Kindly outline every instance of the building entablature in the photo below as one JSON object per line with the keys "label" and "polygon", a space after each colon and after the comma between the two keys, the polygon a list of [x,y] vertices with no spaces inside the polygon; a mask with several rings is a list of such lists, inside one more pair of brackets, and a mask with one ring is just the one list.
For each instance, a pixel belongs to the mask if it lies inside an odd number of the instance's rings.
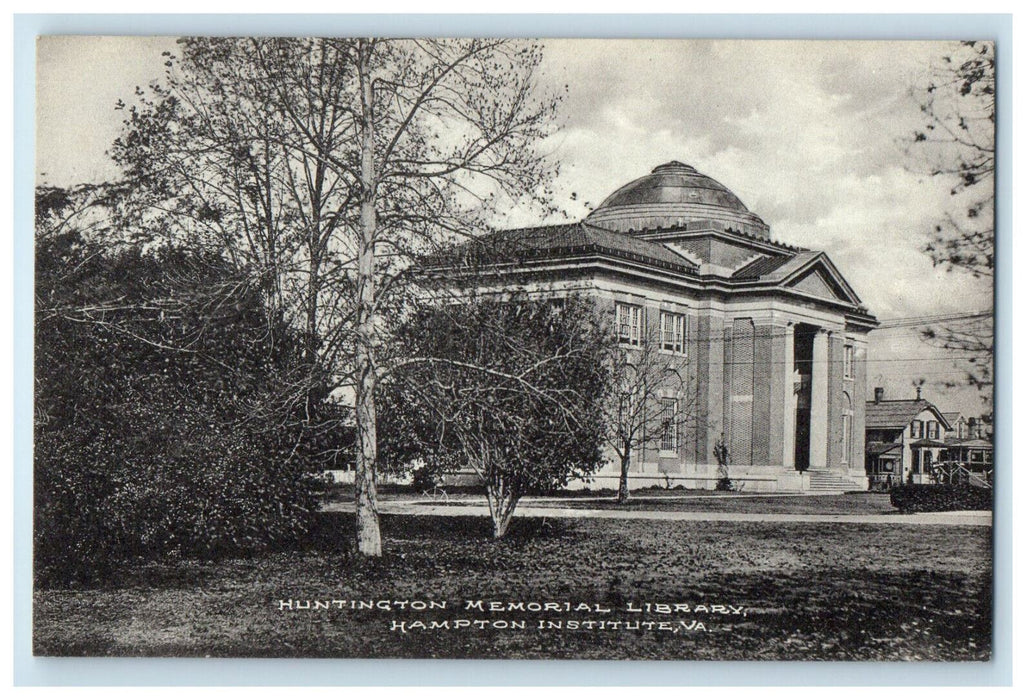
{"label": "building entablature", "polygon": [[[604,253],[591,253],[509,263],[499,263],[467,272],[439,270],[451,285],[466,277],[482,286],[490,279],[501,285],[509,284],[511,280],[520,280],[519,284],[538,283],[547,284],[550,279],[565,279],[575,274],[581,276],[609,275],[631,279],[637,284],[646,284],[667,292],[696,299],[710,298],[728,303],[760,296],[769,299],[776,297],[793,304],[824,310],[847,317],[854,332],[865,332],[877,327],[877,320],[853,300],[840,298],[844,296],[856,297],[848,287],[838,287],[843,291],[835,295],[824,290],[831,289],[828,282],[838,282],[839,272],[824,272],[833,268],[826,258],[816,258],[806,270],[799,270],[787,280],[733,279],[717,275],[701,275],[688,268],[679,269],[672,265],[658,265],[650,261],[611,256]],[[821,274],[823,280],[815,280],[807,286],[799,284],[799,280]],[[435,270],[431,268],[426,271],[433,274]]]}

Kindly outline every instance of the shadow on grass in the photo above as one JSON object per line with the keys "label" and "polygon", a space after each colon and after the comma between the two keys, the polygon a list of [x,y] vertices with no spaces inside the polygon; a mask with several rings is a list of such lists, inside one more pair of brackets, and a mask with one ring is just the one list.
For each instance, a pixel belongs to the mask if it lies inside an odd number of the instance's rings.
{"label": "shadow on grass", "polygon": [[[479,518],[429,515],[425,516],[380,514],[381,536],[386,540],[407,540],[418,538],[422,540],[455,542],[470,541],[494,541],[492,523],[489,517]],[[354,514],[338,512],[319,512],[316,516],[311,533],[302,545],[304,550],[325,553],[342,553],[355,551],[352,542],[354,535]],[[515,542],[538,540],[551,540],[564,537],[570,532],[570,523],[553,518],[533,517],[515,517],[502,541]]]}

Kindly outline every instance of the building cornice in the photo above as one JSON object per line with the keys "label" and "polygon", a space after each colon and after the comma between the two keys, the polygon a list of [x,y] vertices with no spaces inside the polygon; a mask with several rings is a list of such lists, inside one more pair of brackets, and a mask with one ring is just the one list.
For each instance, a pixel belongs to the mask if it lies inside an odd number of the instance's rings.
{"label": "building cornice", "polygon": [[878,326],[878,321],[865,308],[847,301],[829,299],[786,286],[781,282],[752,279],[737,280],[717,275],[700,275],[687,266],[683,268],[669,264],[659,264],[642,256],[618,255],[594,249],[598,246],[583,246],[576,250],[571,249],[561,257],[554,248],[547,257],[525,259],[518,262],[493,264],[474,270],[456,272],[445,268],[427,268],[426,273],[455,281],[466,279],[509,278],[525,275],[542,276],[565,272],[601,271],[629,276],[670,287],[680,292],[693,292],[728,297],[758,294],[774,294],[811,303],[844,314],[849,329],[856,332],[872,330]]}

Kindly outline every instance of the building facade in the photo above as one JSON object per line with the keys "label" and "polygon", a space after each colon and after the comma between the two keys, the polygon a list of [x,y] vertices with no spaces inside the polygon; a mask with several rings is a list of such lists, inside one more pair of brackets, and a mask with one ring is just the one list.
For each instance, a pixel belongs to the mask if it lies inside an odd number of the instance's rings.
{"label": "building facade", "polygon": [[938,465],[946,460],[946,442],[952,431],[951,421],[934,404],[922,398],[919,388],[914,399],[886,399],[882,388],[875,388],[873,400],[867,402],[866,411],[867,420],[866,437],[867,468],[870,486],[874,488],[905,483],[938,483]]}
{"label": "building facade", "polygon": [[[691,403],[692,411],[670,411],[679,421],[654,444],[642,446],[631,462],[631,488],[657,484],[713,489],[719,477],[715,445],[726,444],[733,488],[758,491],[840,490],[866,487],[864,448],[867,333],[878,324],[826,254],[773,241],[768,225],[719,182],[682,163],[670,162],[616,190],[582,222],[498,232],[484,237],[485,248],[501,253],[476,273],[494,288],[507,287],[555,297],[574,294],[592,297],[612,319],[619,342],[632,352],[654,342],[678,361],[685,390],[671,400]],[[591,481],[595,487],[614,487],[619,471],[616,459]]]}

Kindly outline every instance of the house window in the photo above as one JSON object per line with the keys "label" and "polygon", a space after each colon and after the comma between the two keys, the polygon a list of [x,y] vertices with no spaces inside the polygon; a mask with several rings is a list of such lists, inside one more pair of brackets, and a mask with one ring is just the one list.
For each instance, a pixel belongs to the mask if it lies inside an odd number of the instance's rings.
{"label": "house window", "polygon": [[930,439],[939,439],[940,435],[940,424],[936,421],[928,421],[927,426],[926,433],[926,437]]}
{"label": "house window", "polygon": [[677,409],[677,399],[661,399],[661,424],[660,447],[661,451],[672,452],[678,450],[678,433],[676,421]]}
{"label": "house window", "polygon": [[977,463],[981,463],[984,461],[983,454],[983,450],[970,450],[969,456],[970,462]]}
{"label": "house window", "polygon": [[912,421],[910,428],[910,438],[919,438],[923,437],[923,429],[924,423],[920,420]]}
{"label": "house window", "polygon": [[843,360],[844,366],[844,379],[854,379],[854,347],[851,345],[844,345],[844,356]]}
{"label": "house window", "polygon": [[618,339],[620,343],[640,347],[642,339],[642,307],[621,303],[616,304],[616,322]]}
{"label": "house window", "polygon": [[661,311],[660,316],[660,346],[662,350],[678,353],[685,353],[685,315]]}

